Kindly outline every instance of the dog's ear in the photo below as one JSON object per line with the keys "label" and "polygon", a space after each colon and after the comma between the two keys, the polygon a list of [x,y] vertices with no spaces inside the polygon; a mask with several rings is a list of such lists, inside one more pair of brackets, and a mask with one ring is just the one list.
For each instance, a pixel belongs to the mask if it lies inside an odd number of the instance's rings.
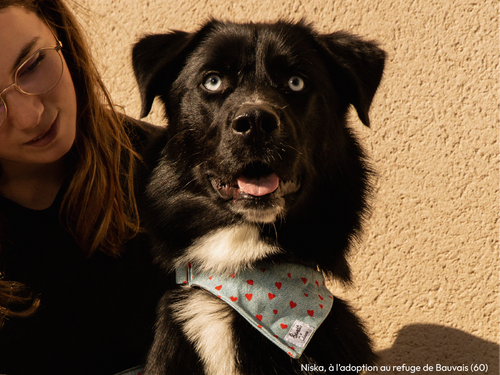
{"label": "dog's ear", "polygon": [[193,34],[180,31],[175,31],[165,34],[156,34],[146,36],[140,40],[133,46],[132,55],[132,61],[134,73],[139,87],[142,103],[141,118],[147,116],[150,111],[155,97],[167,91],[182,67],[182,62],[178,61],[192,38]]}
{"label": "dog's ear", "polygon": [[371,103],[382,77],[385,61],[385,52],[377,46],[376,42],[366,41],[356,36],[343,31],[339,31],[328,35],[320,35],[320,40],[328,53],[335,70],[340,69],[340,76],[338,73],[333,75],[337,85],[340,85],[343,94],[347,95],[346,99],[354,106],[360,119],[366,126],[370,127],[370,122],[368,114]]}

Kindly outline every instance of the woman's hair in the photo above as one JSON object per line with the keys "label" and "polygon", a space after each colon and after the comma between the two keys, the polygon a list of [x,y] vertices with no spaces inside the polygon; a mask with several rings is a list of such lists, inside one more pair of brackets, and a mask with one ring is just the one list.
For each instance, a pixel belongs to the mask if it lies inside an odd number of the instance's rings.
{"label": "woman's hair", "polygon": [[[68,155],[68,166],[71,178],[61,206],[60,215],[61,225],[71,233],[82,250],[90,255],[97,250],[112,256],[118,256],[123,242],[135,236],[139,230],[139,220],[135,198],[133,181],[136,161],[138,156],[133,149],[120,115],[115,112],[108,93],[91,58],[89,49],[74,16],[62,0],[0,0],[0,12],[10,5],[20,6],[35,13],[48,24],[63,45],[62,51],[74,83],[77,100],[77,122],[75,143]],[[27,298],[20,284],[5,280],[0,280],[0,312],[4,315],[20,315],[24,312],[13,312],[8,305],[10,300],[16,302],[31,301],[36,306],[39,301]],[[30,312],[31,307],[23,313]]]}

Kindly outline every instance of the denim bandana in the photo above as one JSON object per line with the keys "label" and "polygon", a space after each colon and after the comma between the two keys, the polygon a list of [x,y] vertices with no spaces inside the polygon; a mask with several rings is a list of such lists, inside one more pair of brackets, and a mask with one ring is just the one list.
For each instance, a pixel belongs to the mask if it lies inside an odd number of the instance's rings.
{"label": "denim bandana", "polygon": [[315,269],[299,263],[261,263],[254,269],[240,271],[227,276],[223,276],[200,270],[193,264],[176,269],[176,279],[178,284],[201,287],[215,295],[231,306],[250,323],[272,342],[294,358],[299,358],[305,349],[314,333],[328,315],[333,305],[333,296],[326,287],[323,274]]}

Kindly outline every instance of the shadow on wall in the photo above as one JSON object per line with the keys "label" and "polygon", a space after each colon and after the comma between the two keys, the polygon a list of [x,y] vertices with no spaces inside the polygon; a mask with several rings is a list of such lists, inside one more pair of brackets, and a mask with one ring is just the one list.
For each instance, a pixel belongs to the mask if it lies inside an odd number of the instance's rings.
{"label": "shadow on wall", "polygon": [[[407,326],[400,330],[392,347],[377,353],[381,358],[377,364],[379,371],[369,372],[367,374],[422,374],[426,373],[467,374],[499,374],[499,345],[479,338],[462,331],[456,329],[435,325],[416,324]],[[488,372],[475,371],[470,368],[474,365],[488,365]],[[413,369],[407,367],[403,368],[403,363],[407,366],[414,366]],[[416,371],[416,366],[420,366],[420,371]],[[423,369],[427,365],[427,371]],[[381,370],[384,365],[384,371]],[[401,366],[398,370],[397,366]]]}

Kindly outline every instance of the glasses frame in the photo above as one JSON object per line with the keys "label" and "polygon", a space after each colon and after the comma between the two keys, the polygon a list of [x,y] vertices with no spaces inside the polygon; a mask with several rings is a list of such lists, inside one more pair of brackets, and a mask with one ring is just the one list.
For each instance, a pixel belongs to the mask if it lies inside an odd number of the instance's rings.
{"label": "glasses frame", "polygon": [[[63,57],[60,52],[63,46],[61,41],[57,38],[51,28],[49,28],[56,41],[57,45],[48,47],[43,47],[37,50],[31,54],[17,67],[13,73],[13,78],[14,82],[3,89],[0,93],[0,106],[2,102],[5,109],[5,116],[3,120],[0,124],[0,128],[2,127],[6,120],[8,116],[8,109],[6,101],[3,97],[4,93],[9,89],[13,87],[19,92],[25,95],[30,96],[34,96],[46,94],[52,90],[57,86],[61,79],[64,71],[64,64]],[[34,56],[43,51],[47,51],[48,50],[55,50],[58,54],[61,61],[61,71],[59,77],[54,85],[49,89],[41,93],[34,93],[25,92],[17,83],[17,79],[18,73]]]}

